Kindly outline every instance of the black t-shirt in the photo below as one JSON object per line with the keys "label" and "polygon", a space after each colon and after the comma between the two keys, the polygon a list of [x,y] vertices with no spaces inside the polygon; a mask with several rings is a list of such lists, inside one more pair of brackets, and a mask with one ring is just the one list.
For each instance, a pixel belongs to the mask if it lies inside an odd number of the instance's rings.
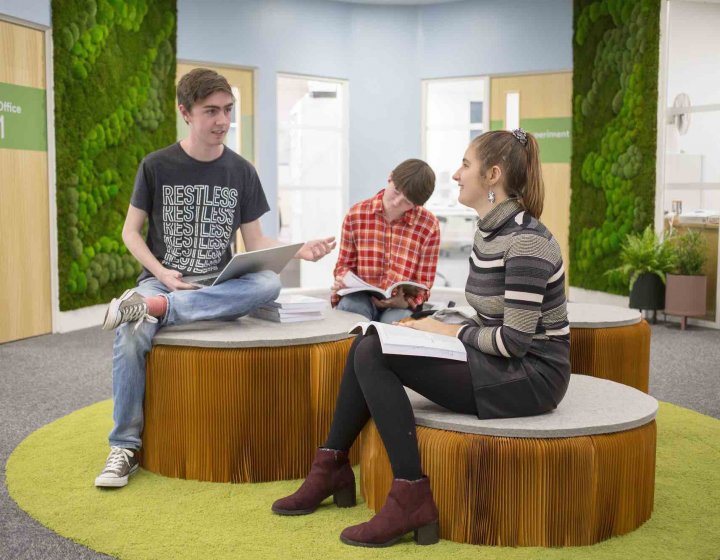
{"label": "black t-shirt", "polygon": [[[153,254],[166,268],[180,271],[185,275],[203,274],[216,271],[225,266],[231,257],[230,246],[232,235],[241,224],[252,222],[268,211],[269,207],[256,171],[250,163],[227,147],[219,158],[208,162],[194,160],[177,143],[148,155],[139,166],[131,199],[131,205],[146,212],[150,218],[146,243]],[[144,269],[137,281],[150,277],[151,273]]]}

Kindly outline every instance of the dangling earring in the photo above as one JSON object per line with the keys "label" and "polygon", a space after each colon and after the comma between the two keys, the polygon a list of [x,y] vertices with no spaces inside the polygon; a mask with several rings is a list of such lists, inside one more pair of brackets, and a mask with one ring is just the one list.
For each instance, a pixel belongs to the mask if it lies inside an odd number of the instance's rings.
{"label": "dangling earring", "polygon": [[496,203],[495,202],[495,195],[494,191],[490,190],[489,191],[487,197],[489,202],[492,204]]}

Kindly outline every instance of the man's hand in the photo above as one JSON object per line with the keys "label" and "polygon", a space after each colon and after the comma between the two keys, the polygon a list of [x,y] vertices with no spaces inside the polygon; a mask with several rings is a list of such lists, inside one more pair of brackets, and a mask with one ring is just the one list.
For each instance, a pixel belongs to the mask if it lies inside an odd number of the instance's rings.
{"label": "man's hand", "polygon": [[336,294],[338,290],[342,289],[347,287],[344,282],[344,276],[337,276],[334,281],[331,287],[331,292],[332,294]]}
{"label": "man's hand", "polygon": [[407,309],[409,306],[409,302],[402,288],[398,288],[391,298],[381,300],[373,296],[371,298],[373,304],[380,309],[394,308],[401,309]]}
{"label": "man's hand", "polygon": [[447,324],[430,317],[426,317],[421,319],[416,320],[408,318],[404,319],[397,323],[403,326],[423,331],[455,337],[463,325],[451,324]]}
{"label": "man's hand", "polygon": [[294,257],[314,262],[320,259],[332,251],[336,247],[335,237],[328,237],[328,238],[309,241],[305,243],[297,253]]}
{"label": "man's hand", "polygon": [[160,281],[172,291],[180,290],[197,289],[197,287],[182,280],[182,274],[181,272],[164,268],[163,270],[157,278]]}

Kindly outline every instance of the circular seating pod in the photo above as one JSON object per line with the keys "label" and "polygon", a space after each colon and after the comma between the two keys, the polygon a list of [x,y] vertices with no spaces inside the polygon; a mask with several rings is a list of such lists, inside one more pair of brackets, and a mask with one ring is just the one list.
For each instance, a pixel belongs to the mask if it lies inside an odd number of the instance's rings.
{"label": "circular seating pod", "polygon": [[[328,308],[322,321],[276,323],[247,316],[235,321],[209,321],[160,329],[154,339],[147,363],[142,462],[144,469],[166,476],[216,482],[258,482],[301,478],[307,475],[317,447],[323,443],[329,429],[345,362],[353,337],[347,331],[363,317]],[[351,450],[351,460],[358,461],[358,449]]]}
{"label": "circular seating pod", "polygon": [[[440,533],[442,538],[463,543],[505,546],[537,546],[550,547],[587,545],[633,531],[651,517],[654,497],[657,401],[643,392],[619,383],[584,375],[572,375],[566,396],[555,411],[540,416],[505,419],[480,420],[476,416],[453,413],[409,391],[418,427],[417,433],[423,469],[430,479],[434,497],[440,513]],[[361,486],[369,507],[377,511],[382,507],[392,481],[392,471],[381,439],[372,421],[363,432],[361,455]]]}
{"label": "circular seating pod", "polygon": [[650,352],[651,329],[638,310],[603,304],[567,303],[571,339],[570,356],[571,368],[573,372],[611,380],[633,387],[647,393],[649,386]]}

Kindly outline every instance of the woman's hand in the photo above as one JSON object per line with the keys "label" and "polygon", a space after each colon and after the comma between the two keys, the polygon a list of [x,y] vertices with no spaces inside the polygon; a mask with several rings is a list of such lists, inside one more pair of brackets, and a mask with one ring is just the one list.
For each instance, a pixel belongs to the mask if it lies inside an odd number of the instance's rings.
{"label": "woman's hand", "polygon": [[407,318],[395,324],[397,324],[418,330],[455,337],[463,325],[451,324],[447,324],[430,317],[426,317],[418,320]]}

